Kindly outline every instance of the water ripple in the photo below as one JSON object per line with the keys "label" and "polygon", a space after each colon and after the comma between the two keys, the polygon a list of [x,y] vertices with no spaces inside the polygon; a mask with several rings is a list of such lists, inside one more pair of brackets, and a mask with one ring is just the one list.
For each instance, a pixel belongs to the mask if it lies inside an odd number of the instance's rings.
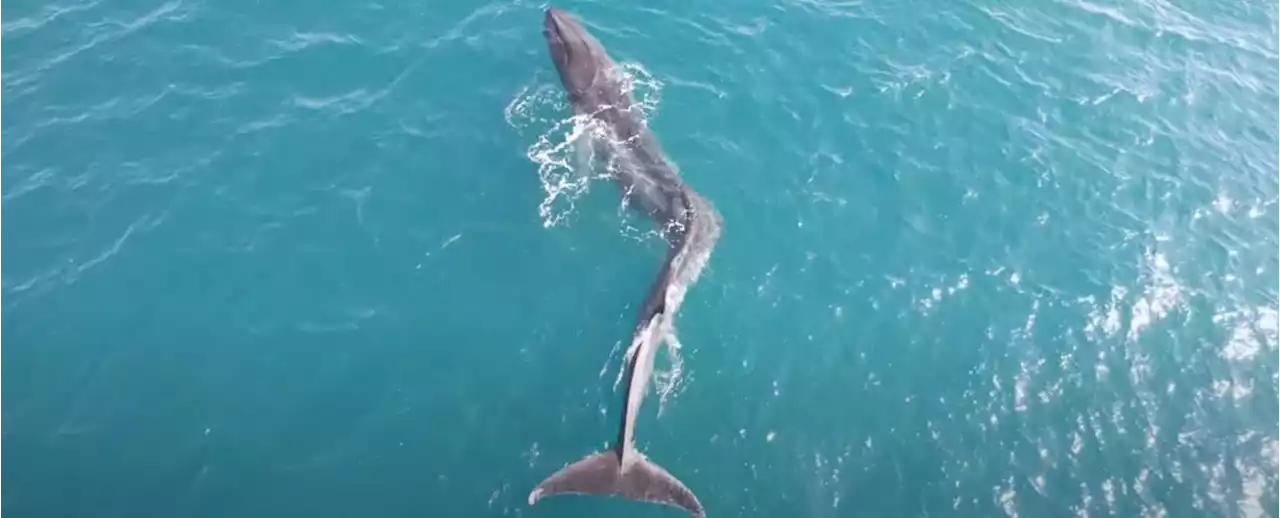
{"label": "water ripple", "polygon": [[64,48],[54,56],[38,64],[33,72],[38,73],[47,71],[68,61],[102,44],[129,36],[152,25],[162,22],[178,22],[186,20],[188,13],[180,10],[183,4],[177,0],[164,3],[151,11],[130,20],[105,19],[87,24],[90,35],[87,41],[82,41],[69,48]]}
{"label": "water ripple", "polygon": [[364,42],[357,36],[353,34],[342,34],[323,32],[300,32],[294,31],[286,38],[282,40],[270,40],[270,43],[286,53],[298,52],[313,46],[334,44],[339,45],[360,45]]}
{"label": "water ripple", "polygon": [[33,32],[40,29],[66,15],[71,15],[79,12],[91,10],[102,4],[102,0],[96,0],[87,2],[67,5],[51,5],[47,6],[39,12],[28,16],[5,22],[0,26],[0,35],[7,37],[16,37],[28,32]]}
{"label": "water ripple", "polygon": [[127,244],[136,233],[144,233],[155,229],[165,221],[166,213],[144,215],[131,222],[123,232],[97,251],[86,254],[82,252],[87,243],[80,243],[77,250],[68,255],[64,260],[23,280],[11,281],[7,274],[4,282],[6,295],[17,297],[6,301],[6,309],[11,308],[16,304],[26,300],[26,296],[39,295],[57,287],[73,284],[92,270],[99,267],[125,250]]}

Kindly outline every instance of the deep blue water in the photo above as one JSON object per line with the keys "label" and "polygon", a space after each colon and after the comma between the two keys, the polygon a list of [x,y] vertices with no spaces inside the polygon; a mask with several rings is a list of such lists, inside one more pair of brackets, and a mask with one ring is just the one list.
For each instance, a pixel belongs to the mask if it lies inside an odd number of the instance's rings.
{"label": "deep blue water", "polygon": [[[1274,2],[1050,0],[603,2],[566,3],[625,66],[667,155],[724,216],[724,237],[679,315],[680,355],[663,358],[659,389],[640,418],[639,445],[697,492],[712,517],[745,516],[1278,516],[1278,191],[1280,15]],[[171,0],[19,0],[3,12],[3,441],[3,510],[16,517],[679,516],[672,508],[569,496],[526,506],[525,495],[544,476],[610,441],[617,420],[616,372],[637,308],[663,253],[643,219],[620,208],[617,188],[576,169],[569,112],[539,31],[544,4],[521,2],[302,3]]]}

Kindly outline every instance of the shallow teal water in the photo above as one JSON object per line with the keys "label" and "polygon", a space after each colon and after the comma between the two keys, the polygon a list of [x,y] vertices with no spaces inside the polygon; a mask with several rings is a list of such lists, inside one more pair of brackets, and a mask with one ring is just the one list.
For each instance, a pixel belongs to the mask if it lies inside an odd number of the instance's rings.
{"label": "shallow teal water", "polygon": [[[1049,2],[661,2],[568,4],[632,73],[656,133],[684,176],[724,213],[725,236],[678,318],[682,348],[640,420],[640,446],[697,492],[712,516],[1278,516],[1278,180],[1277,7],[1266,2]],[[675,510],[614,500],[564,497],[527,507],[524,496],[542,477],[613,438],[617,414],[616,369],[638,302],[660,261],[661,247],[640,218],[621,211],[613,185],[579,179],[566,137],[572,126],[540,33],[542,5],[529,3],[345,3],[317,7],[241,1],[12,2],[3,16],[4,462],[3,509],[13,516],[679,516]]]}

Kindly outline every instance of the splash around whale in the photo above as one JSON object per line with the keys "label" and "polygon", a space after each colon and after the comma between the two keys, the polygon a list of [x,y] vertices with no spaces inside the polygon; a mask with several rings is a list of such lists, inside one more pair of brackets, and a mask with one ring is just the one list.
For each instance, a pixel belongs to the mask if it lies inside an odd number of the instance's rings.
{"label": "splash around whale", "polygon": [[618,436],[610,449],[592,454],[548,476],[527,497],[531,506],[544,497],[566,494],[610,496],[677,507],[699,518],[706,516],[699,498],[682,482],[637,449],[634,441],[635,421],[651,380],[655,356],[665,338],[673,332],[673,321],[688,287],[696,281],[721,234],[721,217],[714,207],[681,179],[633,103],[613,62],[599,41],[586,31],[580,21],[565,11],[553,7],[546,10],[543,30],[552,59],[576,115],[591,117],[610,133],[608,141],[598,146],[610,156],[610,173],[633,207],[648,215],[661,228],[668,245],[665,261],[642,304],[624,366],[625,392]]}

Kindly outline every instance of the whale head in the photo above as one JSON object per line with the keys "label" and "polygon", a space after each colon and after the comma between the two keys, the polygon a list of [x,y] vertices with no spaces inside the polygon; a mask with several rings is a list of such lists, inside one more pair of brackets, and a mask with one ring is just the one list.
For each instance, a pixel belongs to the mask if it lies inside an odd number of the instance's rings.
{"label": "whale head", "polygon": [[611,72],[613,63],[600,43],[584,29],[580,21],[565,11],[553,7],[547,9],[544,21],[544,33],[552,59],[556,67],[565,90],[573,102],[587,101],[592,104],[609,103],[609,99],[597,99],[610,90]]}

